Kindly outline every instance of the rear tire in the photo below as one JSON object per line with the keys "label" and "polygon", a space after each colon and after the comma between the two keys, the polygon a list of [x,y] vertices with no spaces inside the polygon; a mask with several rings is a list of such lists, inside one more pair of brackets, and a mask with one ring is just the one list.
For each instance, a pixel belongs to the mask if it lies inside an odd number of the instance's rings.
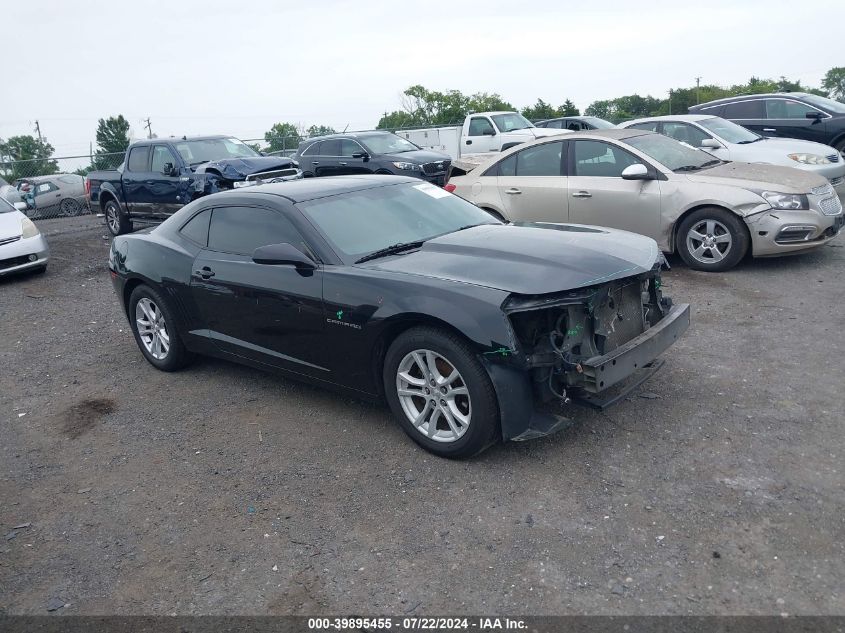
{"label": "rear tire", "polygon": [[453,333],[435,327],[415,327],[399,335],[386,352],[383,370],[383,380],[386,397],[391,410],[405,432],[422,447],[440,457],[461,458],[476,455],[499,439],[500,422],[497,399],[493,385],[487,373],[466,341]]}
{"label": "rear tire", "polygon": [[746,227],[741,219],[727,210],[715,207],[710,207],[697,210],[686,217],[680,225],[677,234],[677,251],[686,264],[692,269],[711,272],[719,272],[731,269],[743,258],[749,247],[750,238]]}
{"label": "rear tire", "polygon": [[131,328],[137,344],[147,361],[159,370],[171,372],[183,368],[193,360],[193,356],[182,343],[173,311],[156,289],[146,285],[140,285],[133,290],[129,300],[128,311]]}
{"label": "rear tire", "polygon": [[115,236],[131,232],[133,227],[131,222],[115,200],[111,199],[107,201],[104,210],[105,218],[107,226],[110,232]]}
{"label": "rear tire", "polygon": [[61,215],[71,217],[76,216],[80,214],[81,206],[78,201],[72,198],[66,198],[61,200],[60,207]]}

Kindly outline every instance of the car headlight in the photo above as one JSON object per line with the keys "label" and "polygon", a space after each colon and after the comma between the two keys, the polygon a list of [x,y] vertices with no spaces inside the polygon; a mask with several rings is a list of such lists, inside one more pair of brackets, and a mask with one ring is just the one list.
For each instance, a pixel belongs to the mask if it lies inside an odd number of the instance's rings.
{"label": "car headlight", "polygon": [[403,170],[408,170],[415,171],[420,170],[420,166],[416,164],[412,163],[404,162],[395,162],[391,163],[398,169]]}
{"label": "car headlight", "polygon": [[36,225],[28,218],[21,218],[22,238],[26,239],[38,236],[40,232]]}
{"label": "car headlight", "polygon": [[809,201],[807,195],[803,194],[790,194],[767,191],[760,192],[760,194],[772,208],[782,210],[809,210]]}
{"label": "car headlight", "polygon": [[789,158],[799,163],[813,165],[821,165],[828,164],[831,162],[824,156],[815,154],[803,153],[788,154]]}

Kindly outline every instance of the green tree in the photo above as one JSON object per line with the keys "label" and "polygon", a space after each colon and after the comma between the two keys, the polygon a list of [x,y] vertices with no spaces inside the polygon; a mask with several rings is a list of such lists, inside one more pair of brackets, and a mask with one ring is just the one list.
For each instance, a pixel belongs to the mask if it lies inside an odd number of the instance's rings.
{"label": "green tree", "polygon": [[268,144],[267,152],[276,152],[286,150],[295,150],[302,139],[297,126],[291,123],[276,123],[264,135],[265,140]]}
{"label": "green tree", "polygon": [[611,117],[612,104],[611,100],[599,100],[591,103],[585,110],[584,114],[588,116],[592,116],[604,119],[610,119]]}
{"label": "green tree", "polygon": [[306,132],[308,137],[320,136],[332,134],[336,134],[336,130],[330,126],[322,125],[311,125]]}
{"label": "green tree", "polygon": [[377,129],[396,129],[402,127],[430,125],[450,125],[462,123],[468,113],[495,110],[514,110],[513,106],[502,99],[499,94],[482,92],[466,95],[457,90],[449,90],[445,92],[431,91],[420,85],[414,85],[405,90],[401,99],[402,109],[387,113],[378,121]]}
{"label": "green tree", "polygon": [[40,140],[30,135],[22,135],[9,138],[0,145],[0,154],[4,161],[24,161],[26,162],[3,163],[3,177],[9,181],[19,178],[53,174],[59,172],[57,162],[51,159],[55,149],[48,143],[46,139]]}
{"label": "green tree", "polygon": [[558,109],[557,116],[580,116],[580,111],[574,104],[571,100],[567,99]]}
{"label": "green tree", "polygon": [[829,97],[840,101],[845,102],[845,67],[833,67],[825,75],[822,81],[822,86],[827,93]]}
{"label": "green tree", "polygon": [[539,98],[534,105],[525,107],[521,110],[521,114],[526,118],[532,121],[536,121],[558,117],[558,110],[548,103]]}
{"label": "green tree", "polygon": [[99,118],[96,134],[97,149],[93,161],[92,167],[97,170],[110,169],[114,168],[117,155],[123,155],[130,144],[129,133],[129,122],[121,115],[117,117]]}

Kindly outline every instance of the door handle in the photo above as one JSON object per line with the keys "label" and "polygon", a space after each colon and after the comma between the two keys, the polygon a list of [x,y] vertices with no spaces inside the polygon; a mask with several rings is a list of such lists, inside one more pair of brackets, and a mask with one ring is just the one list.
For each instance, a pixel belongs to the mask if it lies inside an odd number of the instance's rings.
{"label": "door handle", "polygon": [[317,161],[312,161],[312,165],[319,165],[319,162]]}
{"label": "door handle", "polygon": [[573,197],[580,198],[588,198],[593,197],[591,193],[587,191],[580,191],[573,193]]}
{"label": "door handle", "polygon": [[340,162],[339,164],[342,166],[345,166],[349,163],[345,162]]}
{"label": "door handle", "polygon": [[767,132],[775,132],[777,131],[776,128],[763,128],[762,131]]}
{"label": "door handle", "polygon": [[466,145],[470,145],[472,144],[472,140],[466,140]]}
{"label": "door handle", "polygon": [[520,193],[522,193],[520,189],[513,187],[508,189],[507,189],[503,192],[510,195],[522,194]]}
{"label": "door handle", "polygon": [[155,181],[151,180],[147,180],[146,183],[146,184],[151,185],[155,184]]}
{"label": "door handle", "polygon": [[210,268],[206,266],[199,270],[195,271],[195,274],[203,279],[208,279],[216,275]]}

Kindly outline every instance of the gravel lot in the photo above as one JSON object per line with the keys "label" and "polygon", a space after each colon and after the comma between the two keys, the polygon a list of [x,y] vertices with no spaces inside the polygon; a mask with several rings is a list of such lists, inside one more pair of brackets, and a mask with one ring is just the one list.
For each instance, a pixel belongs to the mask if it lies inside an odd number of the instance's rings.
{"label": "gravel lot", "polygon": [[845,614],[845,535],[843,469],[845,238],[803,257],[747,262],[728,274],[696,273],[678,264],[665,277],[667,294],[693,305],[693,326],[668,354],[665,369],[625,402],[603,414],[579,408],[577,425],[547,440],[496,447],[471,461],[453,462],[433,458],[407,439],[382,406],[366,404],[224,361],[203,360],[179,374],[159,373],[142,359],[113,294],[105,263],[109,243],[101,220],[91,217],[42,221],[54,254],[47,275],[0,280],[0,614],[64,613],[69,614],[442,614],[455,613],[558,614]]}

